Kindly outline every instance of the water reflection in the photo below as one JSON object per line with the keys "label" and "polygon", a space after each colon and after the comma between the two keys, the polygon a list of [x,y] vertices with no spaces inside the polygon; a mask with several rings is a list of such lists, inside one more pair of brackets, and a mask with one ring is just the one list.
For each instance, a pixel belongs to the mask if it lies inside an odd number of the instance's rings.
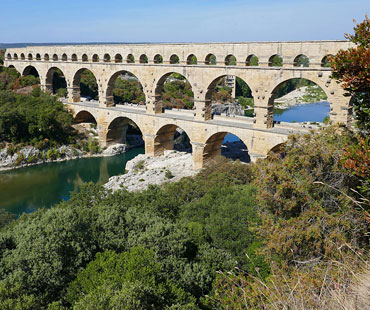
{"label": "water reflection", "polygon": [[124,173],[126,162],[134,157],[138,154],[144,153],[144,148],[136,148],[123,154],[112,157],[80,159],[63,162],[44,164],[0,173],[0,207],[15,214],[30,213],[41,207],[50,207],[59,201],[69,199],[71,192],[77,190],[83,183],[91,181],[100,184],[106,183],[110,176]]}

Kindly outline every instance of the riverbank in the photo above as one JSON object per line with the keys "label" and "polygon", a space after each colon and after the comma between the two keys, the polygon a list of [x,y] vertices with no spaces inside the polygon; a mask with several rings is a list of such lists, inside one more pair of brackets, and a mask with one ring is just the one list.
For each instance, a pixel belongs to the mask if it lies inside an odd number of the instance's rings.
{"label": "riverbank", "polygon": [[87,149],[83,150],[71,145],[63,145],[58,147],[52,148],[39,149],[34,146],[15,147],[11,145],[0,150],[0,171],[6,171],[26,167],[48,163],[65,161],[85,158],[104,157],[108,157],[122,154],[135,147],[143,146],[143,141],[141,137],[131,136],[130,138],[131,144],[115,144],[103,149],[99,148],[96,142],[92,142],[90,146],[91,150]]}
{"label": "riverbank", "polygon": [[180,152],[173,150],[169,151],[165,151],[163,155],[155,157],[150,157],[144,154],[139,155],[126,163],[126,173],[119,176],[112,176],[104,186],[108,189],[112,189],[113,191],[125,188],[129,191],[140,191],[146,189],[150,185],[159,185],[168,182],[175,182],[184,177],[193,176],[195,175],[200,171],[193,169],[192,153]]}
{"label": "riverbank", "polygon": [[324,92],[321,88],[316,85],[311,86],[303,86],[298,88],[279,98],[276,98],[274,101],[276,108],[283,110],[284,109],[288,109],[294,106],[306,104],[325,102],[327,98]]}

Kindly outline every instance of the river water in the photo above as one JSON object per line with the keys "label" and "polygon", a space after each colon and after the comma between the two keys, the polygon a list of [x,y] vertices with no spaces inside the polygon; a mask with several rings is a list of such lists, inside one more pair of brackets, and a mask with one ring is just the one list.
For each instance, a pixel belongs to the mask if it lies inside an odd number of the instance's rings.
{"label": "river water", "polygon": [[41,207],[49,207],[63,200],[69,199],[71,191],[74,191],[85,182],[92,182],[100,184],[105,184],[112,175],[124,174],[126,163],[137,155],[144,153],[144,148],[135,148],[123,154],[111,157],[99,157],[79,159],[61,162],[49,163],[27,167],[9,171],[0,172],[0,208],[4,209],[9,212],[19,215],[25,212],[30,213]]}
{"label": "river water", "polygon": [[[106,183],[111,176],[124,173],[127,161],[144,152],[144,148],[135,148],[123,154],[112,157],[100,157],[80,159],[62,162],[51,163],[12,170],[13,171],[0,172],[0,208],[4,209],[9,212],[19,215],[25,212],[30,213],[41,207],[50,207],[55,204],[70,197],[70,193],[75,190],[85,182],[92,182],[100,184]],[[328,114],[330,109],[328,103],[313,103],[315,104],[299,105],[283,111],[279,111],[274,115],[274,119],[278,121],[289,122],[297,121],[298,122],[310,121],[321,122]],[[236,136],[229,134],[225,138],[225,142],[232,142],[240,140]]]}

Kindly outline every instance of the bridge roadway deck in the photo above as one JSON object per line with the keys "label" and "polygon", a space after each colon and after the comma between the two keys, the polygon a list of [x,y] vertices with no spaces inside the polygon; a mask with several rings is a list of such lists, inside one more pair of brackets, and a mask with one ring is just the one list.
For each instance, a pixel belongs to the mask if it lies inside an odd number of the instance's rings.
{"label": "bridge roadway deck", "polygon": [[180,120],[196,123],[200,123],[224,127],[231,127],[256,131],[281,134],[282,135],[288,135],[296,133],[308,133],[310,128],[305,128],[298,124],[286,123],[284,122],[275,124],[274,128],[268,129],[253,128],[253,118],[240,116],[232,117],[234,116],[222,116],[216,115],[214,119],[207,121],[200,121],[194,119],[192,110],[180,110],[174,109],[164,110],[164,113],[160,114],[152,115],[146,113],[145,106],[135,105],[117,105],[113,107],[101,107],[98,102],[81,102],[69,103],[66,101],[62,101],[66,104],[89,108],[95,108],[103,110],[133,114],[137,114],[161,118],[171,119],[175,121]]}

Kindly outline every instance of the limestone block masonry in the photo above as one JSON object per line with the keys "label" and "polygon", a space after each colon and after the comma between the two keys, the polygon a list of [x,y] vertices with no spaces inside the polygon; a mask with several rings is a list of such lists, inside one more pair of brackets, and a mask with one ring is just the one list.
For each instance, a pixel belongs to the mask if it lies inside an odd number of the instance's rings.
{"label": "limestone block masonry", "polygon": [[[62,71],[66,81],[68,93],[68,106],[76,116],[88,115],[96,120],[101,144],[106,145],[116,140],[118,136],[124,134],[129,121],[135,122],[142,131],[145,142],[146,154],[157,155],[172,147],[174,128],[179,127],[186,131],[192,143],[194,167],[201,168],[206,161],[220,154],[222,140],[227,132],[235,134],[245,143],[253,158],[266,155],[275,146],[286,141],[288,134],[298,130],[275,125],[273,119],[273,105],[277,90],[282,83],[293,78],[303,78],[313,81],[324,90],[330,103],[330,121],[350,125],[352,110],[350,97],[344,97],[342,88],[330,78],[331,72],[325,65],[328,56],[336,54],[340,49],[347,49],[353,45],[347,41],[299,41],[293,42],[204,43],[147,44],[78,45],[48,46],[31,46],[24,48],[9,48],[6,52],[5,66],[12,66],[22,74],[26,75],[35,69],[39,75],[42,88],[51,91],[54,72],[58,69]],[[211,94],[219,77],[235,76],[244,80],[251,89],[254,100],[254,118],[241,120],[225,119],[212,119],[211,110]],[[171,73],[178,73],[186,77],[193,89],[195,109],[190,113],[186,111],[178,114],[164,113],[161,106],[161,92],[166,79]],[[135,75],[141,83],[146,99],[146,110],[114,106],[113,89],[116,78],[123,72],[129,72]],[[99,104],[88,103],[82,104],[80,98],[80,80],[83,69],[88,69],[95,75],[98,84]],[[272,67],[272,58],[276,55],[280,56],[284,64],[280,67]],[[298,67],[298,58],[303,55],[308,58],[309,67]],[[252,55],[258,57],[258,66],[249,66]],[[230,56],[236,57],[235,65],[230,65]],[[211,65],[210,58],[216,59]]]}

